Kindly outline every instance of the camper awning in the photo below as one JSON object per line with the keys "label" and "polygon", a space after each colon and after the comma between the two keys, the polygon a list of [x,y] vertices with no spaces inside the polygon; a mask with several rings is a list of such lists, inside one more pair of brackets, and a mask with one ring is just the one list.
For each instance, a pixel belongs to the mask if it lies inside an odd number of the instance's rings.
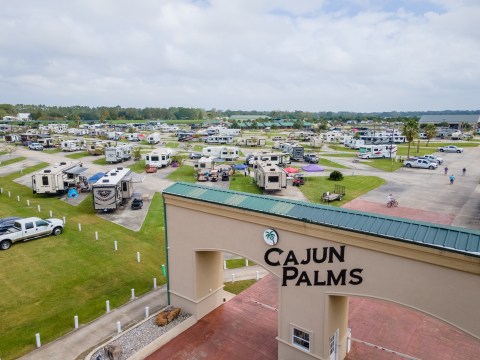
{"label": "camper awning", "polygon": [[129,181],[130,181],[133,183],[139,183],[143,182],[143,181],[145,177],[144,175],[139,174],[132,172],[124,178],[124,180]]}
{"label": "camper awning", "polygon": [[65,171],[66,174],[72,174],[77,175],[82,173],[86,171],[88,169],[80,166],[77,166],[73,168]]}

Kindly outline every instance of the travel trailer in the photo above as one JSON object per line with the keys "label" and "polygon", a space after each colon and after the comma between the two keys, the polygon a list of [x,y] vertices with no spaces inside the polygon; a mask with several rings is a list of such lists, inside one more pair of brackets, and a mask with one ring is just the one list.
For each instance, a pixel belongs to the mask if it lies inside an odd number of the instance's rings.
{"label": "travel trailer", "polygon": [[291,143],[283,143],[280,147],[280,149],[289,154],[291,159],[298,161],[302,161],[303,160],[304,152],[304,147],[297,144]]}
{"label": "travel trailer", "polygon": [[384,158],[388,158],[395,157],[397,152],[397,145],[363,145],[365,146],[360,146],[359,151],[357,155],[358,157],[363,159]]}
{"label": "travel trailer", "polygon": [[265,191],[269,192],[274,191],[279,191],[287,187],[287,174],[282,168],[275,164],[269,162],[257,161],[254,164],[254,175],[257,186],[258,186]]}
{"label": "travel trailer", "polygon": [[244,146],[257,147],[266,146],[266,139],[267,138],[263,137],[251,136],[253,137],[248,137],[240,138],[236,139],[235,144],[238,146]]}
{"label": "travel trailer", "polygon": [[160,133],[156,132],[149,134],[147,138],[147,143],[150,144],[158,144],[160,141],[161,140]]}
{"label": "travel trailer", "polygon": [[32,175],[32,188],[34,194],[60,194],[68,191],[68,189],[86,181],[85,177],[80,175],[88,169],[82,167],[82,163],[78,161],[74,162],[62,162],[57,165],[52,166]]}
{"label": "travel trailer", "polygon": [[324,140],[320,137],[311,137],[310,140],[309,145],[312,147],[317,148],[321,148],[323,146]]}
{"label": "travel trailer", "polygon": [[103,155],[105,151],[105,148],[111,146],[111,143],[107,141],[98,141],[96,142],[87,144],[87,151],[89,155],[95,155],[93,156]]}
{"label": "travel trailer", "polygon": [[194,167],[195,172],[197,181],[206,181],[208,180],[208,176],[214,169],[214,163],[213,158],[207,157],[202,157],[195,162]]}
{"label": "travel trailer", "polygon": [[255,162],[258,161],[268,162],[280,166],[284,166],[290,163],[290,155],[286,153],[274,152],[268,153],[270,152],[259,152],[257,153],[249,154],[246,158],[246,162],[244,162],[248,165],[254,165]]}
{"label": "travel trailer", "polygon": [[124,205],[132,197],[133,191],[133,172],[128,168],[119,167],[109,171],[95,183],[92,186],[94,209],[97,211],[113,211]]}
{"label": "travel trailer", "polygon": [[205,140],[205,143],[212,143],[225,144],[229,144],[233,143],[233,136],[229,135],[210,135],[212,136],[208,136]]}
{"label": "travel trailer", "polygon": [[113,146],[105,148],[105,158],[106,162],[111,163],[116,163],[126,161],[132,158],[133,146],[130,144],[121,144],[114,147]]}
{"label": "travel trailer", "polygon": [[170,165],[171,161],[171,151],[168,149],[157,149],[148,154],[145,155],[145,163],[146,167],[153,168],[151,167],[160,168],[165,167],[169,165]]}
{"label": "travel trailer", "polygon": [[218,135],[230,135],[235,137],[241,135],[241,133],[240,129],[223,128],[219,128]]}
{"label": "travel trailer", "polygon": [[229,161],[234,161],[239,158],[239,150],[237,147],[221,146],[207,146],[209,147],[204,147],[202,150],[202,155],[208,157],[223,159]]}
{"label": "travel trailer", "polygon": [[64,151],[69,152],[78,151],[84,149],[84,140],[76,139],[72,139],[68,140],[65,140],[61,142],[61,150]]}

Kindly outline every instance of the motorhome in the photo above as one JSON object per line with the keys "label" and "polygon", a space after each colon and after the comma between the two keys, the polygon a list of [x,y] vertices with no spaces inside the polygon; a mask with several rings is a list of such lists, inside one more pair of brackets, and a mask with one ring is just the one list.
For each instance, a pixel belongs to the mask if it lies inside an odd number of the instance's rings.
{"label": "motorhome", "polygon": [[267,192],[275,191],[279,191],[287,187],[287,174],[282,168],[277,165],[270,162],[256,161],[254,164],[254,175],[256,183],[260,188]]}
{"label": "motorhome", "polygon": [[246,157],[246,165],[254,165],[255,162],[258,161],[268,162],[280,166],[284,166],[290,163],[290,155],[286,153],[274,152],[260,152],[256,153],[250,154]]}
{"label": "motorhome", "polygon": [[266,146],[266,137],[252,136],[250,137],[245,137],[236,139],[235,144],[238,146],[259,147]]}
{"label": "motorhome", "polygon": [[161,140],[160,133],[156,132],[149,134],[147,138],[147,143],[150,144],[158,144],[160,141]]}
{"label": "motorhome", "polygon": [[240,152],[238,148],[237,147],[221,146],[207,146],[202,149],[202,155],[208,157],[223,159],[229,161],[234,161],[239,158],[239,154]]}
{"label": "motorhome", "polygon": [[62,162],[32,175],[32,188],[34,194],[57,194],[66,192],[69,188],[85,181],[85,177],[81,175],[81,174],[88,169],[82,167],[82,163],[78,161],[74,162]]}
{"label": "motorhome", "polygon": [[290,159],[292,159],[296,161],[302,161],[304,156],[304,147],[294,143],[282,143],[280,147],[281,150],[289,154],[290,155]]}
{"label": "motorhome", "polygon": [[132,172],[129,168],[118,167],[109,171],[96,182],[92,186],[94,209],[97,211],[112,211],[117,209],[125,204],[132,197],[133,191],[134,174]]}
{"label": "motorhome", "polygon": [[396,145],[385,145],[379,144],[381,145],[366,145],[360,146],[359,151],[357,155],[358,157],[363,159],[384,158],[390,158],[395,157],[398,149]]}
{"label": "motorhome", "polygon": [[78,139],[68,139],[70,140],[65,140],[61,142],[61,150],[67,152],[78,151],[84,149],[85,145],[85,144],[84,140]]}
{"label": "motorhome", "polygon": [[171,153],[170,149],[164,149],[159,149],[155,150],[150,153],[145,155],[145,163],[146,167],[147,167],[154,168],[152,167],[161,168],[170,165],[171,161]]}
{"label": "motorhome", "polygon": [[205,139],[205,143],[212,143],[225,144],[229,144],[233,143],[233,136],[229,135],[210,135]]}

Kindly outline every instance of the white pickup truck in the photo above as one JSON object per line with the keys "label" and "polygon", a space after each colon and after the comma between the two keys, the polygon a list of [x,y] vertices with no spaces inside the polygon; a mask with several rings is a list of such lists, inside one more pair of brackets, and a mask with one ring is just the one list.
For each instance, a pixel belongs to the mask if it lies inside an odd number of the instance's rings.
{"label": "white pickup truck", "polygon": [[430,169],[432,170],[437,168],[438,167],[438,163],[437,162],[433,162],[427,159],[415,159],[411,160],[408,160],[404,161],[404,166],[408,168],[419,168]]}
{"label": "white pickup truck", "polygon": [[62,233],[64,225],[62,220],[53,218],[49,219],[42,219],[35,217],[29,217],[31,218],[18,219],[13,226],[7,229],[0,237],[0,250],[8,250],[14,242],[25,241],[53,234],[54,235],[58,235]]}

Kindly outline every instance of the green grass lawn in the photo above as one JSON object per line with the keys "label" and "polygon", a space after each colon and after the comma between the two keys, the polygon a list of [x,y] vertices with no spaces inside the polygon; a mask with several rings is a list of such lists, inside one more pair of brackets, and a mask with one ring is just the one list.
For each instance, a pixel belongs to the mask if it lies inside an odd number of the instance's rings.
{"label": "green grass lawn", "polygon": [[61,152],[61,148],[56,148],[54,149],[44,149],[43,152],[46,153],[52,154]]}
{"label": "green grass lawn", "polygon": [[203,148],[203,146],[199,145],[194,145],[193,147],[193,151],[196,152],[202,152]]}
{"label": "green grass lawn", "polygon": [[[0,185],[5,192],[1,197],[0,217],[15,215],[25,217],[31,216],[48,217],[50,209],[55,217],[66,217],[67,221],[64,233],[58,236],[52,236],[13,245],[11,249],[0,252],[0,266],[3,270],[0,275],[1,292],[0,301],[0,337],[9,341],[0,341],[0,355],[2,359],[15,359],[35,348],[35,333],[41,333],[42,343],[47,343],[68,332],[73,330],[73,317],[78,314],[81,325],[105,314],[105,301],[109,299],[112,310],[130,300],[130,289],[135,289],[136,297],[152,289],[154,277],[159,285],[164,284],[166,279],[161,275],[161,264],[165,264],[165,258],[162,198],[156,193],[141,231],[135,232],[94,216],[91,194],[79,205],[75,207],[54,197],[34,196],[29,188],[13,182],[13,178],[47,167],[46,162],[24,170],[23,174],[17,173],[0,178]],[[141,263],[136,263],[136,251],[141,252]],[[114,251],[113,241],[118,240],[118,251]],[[5,195],[8,190],[12,193],[11,199]],[[78,231],[78,223],[82,223],[82,232]],[[41,213],[37,213],[37,205],[41,205]],[[99,240],[95,240],[95,230],[99,235]],[[21,196],[21,201],[17,202],[17,195]],[[30,199],[30,206],[25,202]]]}
{"label": "green grass lawn", "polygon": [[194,168],[193,166],[185,165],[181,165],[181,166],[167,176],[167,179],[177,182],[188,182],[192,183],[196,182],[196,180],[194,176]]}
{"label": "green grass lawn", "polygon": [[179,147],[179,143],[177,142],[167,142],[165,145],[165,147],[172,148],[177,148]]}
{"label": "green grass lawn", "polygon": [[240,280],[242,281],[237,281],[233,283],[231,282],[224,283],[224,290],[233,294],[237,295],[243,291],[248,288],[256,282],[256,280]]}
{"label": "green grass lawn", "polygon": [[144,173],[146,167],[145,160],[140,160],[135,162],[130,166],[129,167],[133,172],[138,173]]}
{"label": "green grass lawn", "polygon": [[77,152],[66,155],[66,157],[73,159],[79,159],[84,157],[89,156],[88,152],[84,151],[80,151],[82,152]]}
{"label": "green grass lawn", "polygon": [[391,172],[395,171],[404,166],[403,165],[400,161],[392,161],[392,159],[388,159],[386,158],[384,159],[383,159],[360,160],[361,163],[370,166],[384,171]]}
{"label": "green grass lawn", "polygon": [[334,191],[335,185],[345,186],[345,195],[341,201],[334,201],[329,204],[335,206],[340,206],[352,200],[357,197],[374,189],[385,183],[383,179],[373,176],[364,176],[357,175],[353,176],[344,176],[343,181],[332,181],[328,180],[328,177],[308,177],[304,185],[299,188],[311,203],[320,203],[324,204],[321,199],[322,194],[327,191],[331,193]]}
{"label": "green grass lawn", "polygon": [[[226,260],[226,268],[229,269],[242,268],[246,266],[246,260],[242,258],[243,259],[230,259]],[[249,261],[249,266],[252,266],[256,265],[253,261]]]}
{"label": "green grass lawn", "polygon": [[102,166],[110,165],[114,166],[114,164],[111,164],[107,162],[105,158],[100,158],[98,159],[93,161],[92,163],[99,165],[104,165]]}
{"label": "green grass lawn", "polygon": [[321,165],[329,167],[340,168],[349,168],[347,167],[332,161],[324,158],[320,158],[319,161],[318,165]]}
{"label": "green grass lawn", "polygon": [[238,191],[261,195],[263,192],[255,183],[253,178],[249,176],[246,177],[240,172],[230,178],[229,189],[234,191]]}
{"label": "green grass lawn", "polygon": [[14,163],[22,161],[26,159],[26,157],[18,157],[13,159],[5,160],[0,162],[0,166],[5,166]]}

